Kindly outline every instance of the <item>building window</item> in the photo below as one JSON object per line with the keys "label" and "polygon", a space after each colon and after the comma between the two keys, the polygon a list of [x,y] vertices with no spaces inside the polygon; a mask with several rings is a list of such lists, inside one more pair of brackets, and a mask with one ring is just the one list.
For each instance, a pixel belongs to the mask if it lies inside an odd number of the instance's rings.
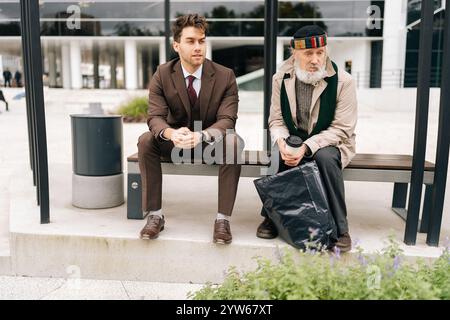
{"label": "building window", "polygon": [[[442,5],[442,0],[435,0],[435,8],[436,12],[434,16],[432,54],[431,79],[431,87],[439,87],[441,80],[441,72],[443,56],[444,16],[445,18],[445,10],[439,10]],[[420,31],[420,23],[416,23],[407,34],[407,41],[406,56],[404,76],[404,87],[417,87],[419,45]],[[421,10],[421,0],[408,0],[408,25],[413,24],[420,18]]]}

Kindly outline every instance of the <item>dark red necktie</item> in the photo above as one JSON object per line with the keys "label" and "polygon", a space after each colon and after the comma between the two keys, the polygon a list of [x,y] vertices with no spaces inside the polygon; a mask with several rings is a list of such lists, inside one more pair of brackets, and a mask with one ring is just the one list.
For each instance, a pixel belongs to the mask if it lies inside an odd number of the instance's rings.
{"label": "dark red necktie", "polygon": [[196,103],[197,99],[197,94],[193,86],[193,82],[197,78],[191,75],[187,77],[189,82],[187,90],[190,102],[192,107],[194,107]]}

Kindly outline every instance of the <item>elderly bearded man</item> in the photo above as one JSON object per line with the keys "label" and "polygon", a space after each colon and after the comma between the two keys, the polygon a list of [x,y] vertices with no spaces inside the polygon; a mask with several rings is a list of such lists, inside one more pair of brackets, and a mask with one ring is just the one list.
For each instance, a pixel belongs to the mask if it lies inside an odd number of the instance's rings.
{"label": "elderly bearded man", "polygon": [[[324,30],[315,25],[303,26],[296,32],[291,40],[292,56],[284,62],[279,71],[273,77],[273,89],[269,122],[269,126],[273,144],[277,144],[281,158],[279,172],[287,170],[298,165],[302,159],[316,160],[326,191],[331,211],[336,223],[339,238],[336,245],[342,252],[351,250],[351,239],[349,234],[343,177],[342,171],[349,163],[355,154],[355,128],[357,120],[357,104],[355,83],[350,75],[343,70],[337,68],[336,64],[329,59],[327,52],[327,36]],[[263,208],[261,215],[266,218],[259,226],[257,230],[257,237],[268,239],[277,237],[277,230]],[[304,142],[298,155],[293,156],[286,148],[285,139],[291,135],[299,136]]]}

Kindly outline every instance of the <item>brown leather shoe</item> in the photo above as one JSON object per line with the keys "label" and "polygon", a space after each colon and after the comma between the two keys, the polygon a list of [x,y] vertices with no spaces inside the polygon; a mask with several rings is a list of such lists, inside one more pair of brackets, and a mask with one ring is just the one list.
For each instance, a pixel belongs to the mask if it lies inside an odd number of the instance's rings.
{"label": "brown leather shoe", "polygon": [[147,240],[152,239],[156,239],[161,231],[163,231],[165,222],[164,217],[160,218],[159,216],[155,215],[150,215],[148,218],[147,222],[143,229],[141,230],[140,234],[140,238],[143,239]]}
{"label": "brown leather shoe", "polygon": [[256,235],[260,238],[267,239],[273,239],[277,237],[278,236],[278,232],[275,225],[274,224],[270,218],[266,217],[262,223],[258,226]]}
{"label": "brown leather shoe", "polygon": [[351,250],[352,246],[352,241],[348,231],[340,236],[338,240],[335,244],[336,247],[340,249],[341,252],[347,252]]}
{"label": "brown leather shoe", "polygon": [[223,244],[228,244],[232,242],[232,237],[229,220],[228,221],[224,219],[216,219],[215,221],[213,239],[214,243]]}

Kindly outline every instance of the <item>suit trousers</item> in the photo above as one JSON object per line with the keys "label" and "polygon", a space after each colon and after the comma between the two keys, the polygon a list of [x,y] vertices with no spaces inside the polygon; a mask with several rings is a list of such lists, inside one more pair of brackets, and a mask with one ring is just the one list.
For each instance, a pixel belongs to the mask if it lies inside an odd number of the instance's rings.
{"label": "suit trousers", "polygon": [[[175,147],[172,141],[165,141],[155,137],[151,132],[147,132],[139,137],[138,144],[138,155],[142,184],[142,209],[145,211],[155,211],[161,209],[162,203],[162,182],[161,159],[171,159],[172,152]],[[218,212],[226,215],[231,216],[235,201],[241,170],[241,157],[244,146],[244,141],[238,134],[227,134],[223,140],[215,143],[219,152],[212,152],[214,159],[219,159],[215,163],[220,164],[218,178]],[[202,145],[202,151],[211,146],[203,142]],[[191,156],[191,160],[194,160],[194,156]],[[201,201],[201,196],[198,200]]]}
{"label": "suit trousers", "polygon": [[[347,210],[345,200],[345,192],[341,159],[341,155],[339,149],[333,146],[328,146],[318,150],[312,158],[305,158],[301,162],[315,160],[319,169],[327,196],[329,205],[337,227],[338,235],[348,232]],[[293,168],[286,165],[279,154],[279,168],[278,172],[282,172]],[[264,217],[268,217],[263,207],[260,214]]]}

